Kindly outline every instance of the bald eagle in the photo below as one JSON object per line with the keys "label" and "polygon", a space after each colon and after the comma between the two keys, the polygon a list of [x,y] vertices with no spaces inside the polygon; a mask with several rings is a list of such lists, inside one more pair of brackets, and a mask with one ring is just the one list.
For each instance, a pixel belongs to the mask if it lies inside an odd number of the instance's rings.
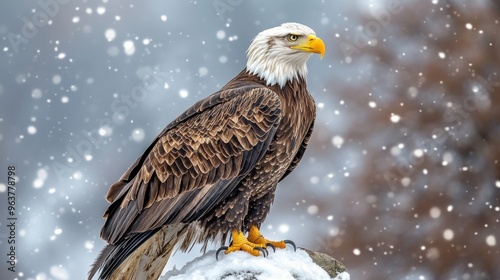
{"label": "bald eagle", "polygon": [[203,243],[205,248],[208,242],[215,241],[225,242],[231,234],[232,244],[225,248],[225,253],[242,250],[254,255],[260,255],[259,248],[265,248],[267,243],[282,249],[287,245],[282,241],[276,242],[265,239],[259,231],[274,199],[277,184],[293,171],[303,156],[312,132],[315,118],[315,102],[306,87],[307,60],[314,52],[324,56],[325,46],[312,29],[299,23],[285,23],[279,26],[262,31],[253,40],[248,49],[246,67],[216,93],[196,103],[168,125],[145,151],[109,190],[106,197],[110,204],[104,215],[106,220],[100,235],[108,244],[99,255],[89,273],[89,280],[100,270],[99,279],[158,279],[175,246],[188,251],[194,243]]}

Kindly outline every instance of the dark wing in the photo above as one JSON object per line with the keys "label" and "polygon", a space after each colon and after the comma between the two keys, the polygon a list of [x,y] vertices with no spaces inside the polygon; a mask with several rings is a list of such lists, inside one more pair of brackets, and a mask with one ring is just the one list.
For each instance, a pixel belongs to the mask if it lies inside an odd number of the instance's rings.
{"label": "dark wing", "polygon": [[284,175],[281,177],[279,181],[281,181],[286,177],[295,169],[302,158],[304,154],[309,143],[310,138],[314,128],[315,119],[315,115],[314,115],[310,126],[302,142],[300,147],[295,156]]}
{"label": "dark wing", "polygon": [[107,220],[101,232],[101,237],[112,244],[135,233],[139,233],[157,229],[166,224],[185,223],[198,220],[228,195],[263,156],[273,137],[280,120],[281,102],[277,94],[267,88],[246,88],[220,91],[197,103],[167,127],[117,183],[110,187],[107,198],[111,203],[105,214]]}

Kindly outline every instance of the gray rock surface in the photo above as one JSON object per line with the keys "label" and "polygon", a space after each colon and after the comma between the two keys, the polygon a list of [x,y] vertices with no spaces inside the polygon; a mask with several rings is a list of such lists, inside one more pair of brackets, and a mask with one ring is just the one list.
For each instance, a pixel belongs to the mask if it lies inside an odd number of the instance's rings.
{"label": "gray rock surface", "polygon": [[341,273],[346,271],[346,266],[334,258],[326,254],[320,252],[316,252],[309,250],[305,248],[299,248],[307,252],[313,261],[315,263],[322,268],[328,273],[331,278],[335,278],[336,277]]}

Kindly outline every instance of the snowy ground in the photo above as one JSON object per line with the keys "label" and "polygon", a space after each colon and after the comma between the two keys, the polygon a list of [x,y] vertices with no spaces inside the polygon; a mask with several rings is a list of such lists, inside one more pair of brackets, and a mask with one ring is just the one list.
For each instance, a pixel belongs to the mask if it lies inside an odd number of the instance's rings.
{"label": "snowy ground", "polygon": [[[244,252],[236,252],[226,255],[220,253],[218,262],[215,257],[215,251],[211,251],[204,255],[188,263],[180,270],[174,269],[166,273],[161,279],[178,280],[211,280],[216,279],[233,280],[256,279],[261,280],[274,279],[299,279],[332,280],[329,276],[322,268],[315,264],[306,252],[300,249],[295,252],[288,250],[279,250],[270,253],[268,257],[252,257],[248,254]],[[350,276],[347,272],[343,272],[333,280],[349,280]]]}

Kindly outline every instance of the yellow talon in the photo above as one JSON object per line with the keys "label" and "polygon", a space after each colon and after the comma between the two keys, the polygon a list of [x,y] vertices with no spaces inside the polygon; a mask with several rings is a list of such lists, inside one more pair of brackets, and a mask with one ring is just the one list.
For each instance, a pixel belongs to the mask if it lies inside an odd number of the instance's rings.
{"label": "yellow talon", "polygon": [[283,241],[271,241],[267,239],[265,239],[256,226],[252,225],[249,230],[248,239],[251,242],[257,244],[263,244],[265,248],[269,244],[270,244],[276,248],[286,249],[286,243]]}
{"label": "yellow talon", "polygon": [[289,240],[277,241],[272,241],[265,239],[256,226],[252,225],[249,230],[248,237],[244,236],[243,232],[235,230],[232,231],[232,243],[229,247],[225,246],[220,247],[216,252],[216,257],[218,261],[218,255],[222,250],[226,254],[237,251],[244,251],[254,256],[259,256],[261,251],[265,258],[268,254],[267,247],[272,247],[272,249],[279,248],[285,249],[287,244],[291,244],[296,251],[296,246],[293,242]]}
{"label": "yellow talon", "polygon": [[251,255],[258,256],[260,255],[260,248],[264,248],[265,250],[266,245],[264,244],[256,244],[248,240],[241,231],[237,231],[235,229],[232,233],[232,245],[227,248],[224,253],[227,254],[236,251],[241,250],[251,254]]}

